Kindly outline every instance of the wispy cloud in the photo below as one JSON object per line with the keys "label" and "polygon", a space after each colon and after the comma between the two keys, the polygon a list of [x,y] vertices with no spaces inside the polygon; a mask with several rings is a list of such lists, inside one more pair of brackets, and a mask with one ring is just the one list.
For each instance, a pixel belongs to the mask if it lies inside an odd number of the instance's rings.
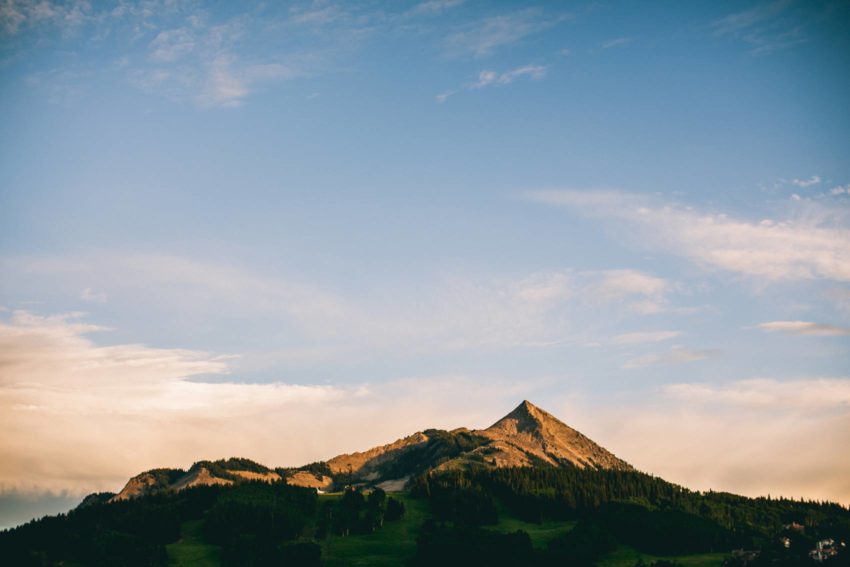
{"label": "wispy cloud", "polygon": [[[260,15],[264,8],[248,9],[218,21],[196,3],[170,0],[152,0],[142,3],[120,3],[116,6],[84,2],[10,1],[0,5],[0,29],[5,28],[7,34],[23,34],[24,29],[31,30],[32,39],[47,25],[61,25],[68,29],[83,30],[97,43],[106,37],[129,37],[129,41],[110,44],[119,51],[114,56],[121,64],[109,71],[123,73],[129,83],[148,92],[174,100],[193,103],[206,108],[239,106],[265,85],[304,76],[308,69],[317,69],[318,53],[327,49],[328,42],[313,41],[297,50],[280,48],[260,53],[250,45],[255,36],[265,32],[270,23]],[[80,79],[72,82],[61,78],[82,71],[74,65],[62,65],[62,76],[32,77],[30,83],[48,84],[68,92],[73,88],[79,91],[85,82]],[[49,40],[56,44],[73,39],[53,33]],[[291,16],[318,20],[317,14],[299,13]]]}
{"label": "wispy cloud", "polygon": [[569,208],[594,217],[609,219],[617,230],[637,231],[648,244],[686,257],[704,266],[718,268],[769,281],[797,279],[826,279],[850,282],[850,231],[833,212],[825,211],[821,215],[814,211],[800,219],[750,221],[721,214],[700,212],[692,208],[659,202],[653,198],[616,191],[581,191],[569,190],[534,192],[529,197],[539,202]]}
{"label": "wispy cloud", "polygon": [[426,0],[416,5],[413,9],[414,13],[423,14],[438,14],[459,6],[463,4],[465,0]]}
{"label": "wispy cloud", "polygon": [[789,0],[777,0],[761,3],[747,10],[730,14],[711,23],[711,27],[717,36],[735,38],[751,45],[750,53],[754,55],[767,55],[777,51],[789,48],[805,41],[803,19],[793,13],[793,3]]}
{"label": "wispy cloud", "polygon": [[621,367],[625,369],[632,369],[660,365],[671,365],[703,360],[712,356],[717,353],[711,350],[694,350],[679,346],[674,346],[665,352],[648,354],[628,360]]}
{"label": "wispy cloud", "polygon": [[629,37],[620,37],[604,41],[601,45],[602,49],[608,49],[617,47],[621,47],[632,43],[633,39]]}
{"label": "wispy cloud", "polygon": [[681,331],[644,331],[640,332],[636,332],[620,334],[614,337],[613,342],[620,345],[630,345],[639,344],[660,342],[673,339],[681,335]]}
{"label": "wispy cloud", "polygon": [[559,15],[553,16],[538,9],[531,8],[508,14],[489,17],[477,22],[466,24],[446,38],[446,46],[453,52],[469,54],[475,57],[482,57],[490,55],[500,49],[519,42],[525,38],[548,29],[570,17],[565,15]]}
{"label": "wispy cloud", "polygon": [[817,175],[813,175],[808,179],[794,179],[790,182],[794,185],[802,188],[806,188],[821,183],[821,177]]}
{"label": "wispy cloud", "polygon": [[290,22],[300,25],[323,25],[331,23],[347,16],[347,13],[344,8],[344,4],[333,3],[322,1],[315,1],[301,6],[294,6],[290,8]]}
{"label": "wispy cloud", "polygon": [[546,66],[534,65],[526,65],[501,73],[489,70],[481,71],[476,81],[468,83],[459,89],[446,92],[436,95],[435,99],[437,103],[443,103],[450,97],[462,90],[472,90],[481,89],[486,87],[506,85],[524,77],[528,77],[532,80],[540,80],[546,75]]}
{"label": "wispy cloud", "polygon": [[601,273],[601,278],[593,291],[596,296],[612,301],[633,300],[636,296],[640,299],[629,304],[633,310],[644,313],[653,313],[661,310],[667,294],[672,288],[672,284],[664,279],[635,270],[610,270]]}
{"label": "wispy cloud", "polygon": [[241,105],[247,96],[253,92],[259,85],[273,81],[293,78],[301,75],[300,71],[289,66],[276,63],[271,63],[240,65],[238,61],[229,56],[222,56],[209,63],[207,76],[202,80],[197,98],[198,102],[203,106],[216,107],[216,106],[231,107]]}
{"label": "wispy cloud", "polygon": [[81,0],[75,0],[68,2],[57,2],[46,0],[6,0],[0,4],[0,31],[8,35],[14,35],[26,28],[41,24],[55,25],[67,30],[79,27],[85,20],[91,17],[92,7],[89,1]]}
{"label": "wispy cloud", "polygon": [[528,65],[516,68],[498,75],[491,72],[485,72],[479,77],[479,81],[473,85],[473,88],[480,88],[494,84],[498,84],[503,85],[511,83],[519,78],[527,76],[534,80],[538,80],[544,77],[546,72],[546,67],[538,65]]}
{"label": "wispy cloud", "polygon": [[850,379],[816,379],[781,382],[773,379],[751,379],[723,385],[692,383],[674,384],[666,387],[667,394],[678,399],[702,403],[762,407],[777,411],[788,409],[821,410],[832,408],[850,409]]}
{"label": "wispy cloud", "polygon": [[189,18],[191,25],[160,31],[148,45],[149,59],[155,64],[147,70],[134,70],[133,81],[149,90],[176,94],[178,98],[185,95],[202,107],[234,107],[240,105],[261,86],[278,81],[292,79],[304,75],[303,65],[290,58],[285,64],[280,56],[277,61],[247,59],[239,55],[239,45],[245,38],[252,23],[246,16],[238,16],[222,23],[210,24],[198,18]]}
{"label": "wispy cloud", "polygon": [[276,356],[329,361],[351,360],[365,353],[390,352],[397,357],[434,353],[513,348],[534,348],[578,340],[583,332],[574,324],[577,310],[593,309],[595,317],[641,316],[663,310],[676,285],[664,279],[638,270],[577,271],[569,270],[541,271],[514,278],[481,277],[474,278],[445,274],[412,285],[384,287],[371,294],[352,294],[276,275],[270,276],[240,267],[169,256],[104,255],[95,257],[20,259],[0,263],[0,267],[23,278],[60,278],[64,285],[80,289],[96,280],[99,293],[109,294],[110,304],[118,308],[123,301],[144,302],[181,313],[180,325],[188,328],[216,325],[212,311],[228,322],[257,319],[274,322]]}
{"label": "wispy cloud", "polygon": [[177,28],[179,29],[165,30],[161,31],[149,44],[151,58],[158,61],[171,62],[176,60],[188,54],[196,48],[196,39],[189,29],[185,28]]}
{"label": "wispy cloud", "polygon": [[850,335],[850,328],[818,323],[802,321],[773,321],[758,324],[755,328],[771,332],[779,332],[794,335],[817,336],[846,336]]}
{"label": "wispy cloud", "polygon": [[745,33],[757,26],[771,20],[785,11],[791,4],[790,0],[776,0],[769,2],[763,2],[747,10],[730,14],[714,21],[712,26],[717,34],[722,35],[728,35]]}

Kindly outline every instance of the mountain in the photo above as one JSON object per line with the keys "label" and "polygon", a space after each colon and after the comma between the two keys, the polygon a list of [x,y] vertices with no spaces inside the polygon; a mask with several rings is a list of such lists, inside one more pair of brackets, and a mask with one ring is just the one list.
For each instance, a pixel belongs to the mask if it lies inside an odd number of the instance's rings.
{"label": "mountain", "polygon": [[677,564],[740,567],[811,566],[824,559],[827,567],[850,566],[850,509],[837,504],[777,498],[748,498],[721,492],[696,492],[639,471],[545,411],[526,401],[486,429],[425,430],[384,445],[295,468],[270,468],[246,459],[200,461],[187,470],[163,468],[149,470],[131,479],[119,494],[101,493],[88,496],[75,510],[0,532],[0,558],[3,565],[40,566],[77,565],[81,566],[174,567],[199,564],[226,567],[294,565],[409,565],[413,567],[472,565],[547,567],[554,565],[648,564],[654,567]]}
{"label": "mountain", "polygon": [[247,459],[233,458],[225,460],[196,462],[187,472],[181,469],[160,468],[144,472],[131,478],[120,492],[109,499],[110,503],[149,494],[172,491],[178,491],[195,486],[228,485],[247,480],[261,480],[269,482],[281,480],[281,476],[276,472],[264,466]]}
{"label": "mountain", "polygon": [[635,470],[630,465],[552,415],[526,400],[505,416],[486,429],[472,430],[461,428],[450,431],[429,429],[365,451],[339,455],[326,461],[295,468],[279,468],[274,470],[247,459],[234,459],[196,462],[187,472],[180,469],[156,469],[144,472],[132,478],[112,500],[118,501],[156,492],[173,491],[200,485],[228,485],[247,480],[277,481],[284,478],[288,484],[326,490],[352,485],[375,485],[390,491],[402,489],[410,478],[428,471],[479,468],[533,467],[539,465],[595,470]]}

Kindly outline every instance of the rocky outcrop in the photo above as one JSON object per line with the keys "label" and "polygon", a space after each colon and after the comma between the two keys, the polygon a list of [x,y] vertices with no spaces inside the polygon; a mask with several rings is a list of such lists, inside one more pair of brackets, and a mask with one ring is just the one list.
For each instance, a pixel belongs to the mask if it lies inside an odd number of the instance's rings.
{"label": "rocky outcrop", "polygon": [[297,471],[286,478],[286,482],[292,485],[318,489],[323,491],[329,489],[333,483],[333,478],[329,476],[314,473],[307,471]]}

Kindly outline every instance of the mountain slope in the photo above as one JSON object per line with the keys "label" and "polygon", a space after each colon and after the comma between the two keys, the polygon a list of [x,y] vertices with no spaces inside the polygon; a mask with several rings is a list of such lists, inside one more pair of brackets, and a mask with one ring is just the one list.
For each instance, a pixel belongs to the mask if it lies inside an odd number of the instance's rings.
{"label": "mountain slope", "polygon": [[355,474],[367,477],[376,473],[376,469],[381,465],[391,461],[411,449],[411,447],[426,443],[429,439],[427,435],[422,432],[418,432],[389,444],[373,448],[366,451],[340,455],[331,459],[327,462],[333,474]]}
{"label": "mountain slope", "polygon": [[433,429],[415,433],[391,443],[360,452],[339,455],[327,461],[296,468],[274,470],[245,459],[196,462],[187,472],[179,469],[155,469],[133,477],[113,500],[122,500],[160,491],[178,491],[188,487],[202,485],[231,484],[252,480],[274,481],[283,480],[290,484],[325,490],[335,489],[346,485],[379,484],[385,487],[402,487],[411,477],[433,470],[464,469],[475,467],[492,468],[548,466],[598,470],[634,470],[630,465],[552,415],[527,401],[523,401],[518,407],[486,429],[472,431],[464,428],[447,431]]}
{"label": "mountain slope", "polygon": [[602,470],[633,470],[632,466],[617,457],[582,434],[526,400],[511,412],[488,428],[475,433],[490,440],[490,443],[477,450],[487,455],[486,461],[496,467],[533,466],[536,460],[556,466],[574,466],[581,469],[588,468]]}

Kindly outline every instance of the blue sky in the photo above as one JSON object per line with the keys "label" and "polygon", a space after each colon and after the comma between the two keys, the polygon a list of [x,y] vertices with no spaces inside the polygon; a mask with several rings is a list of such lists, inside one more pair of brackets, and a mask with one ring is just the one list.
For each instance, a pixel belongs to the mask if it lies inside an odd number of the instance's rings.
{"label": "blue sky", "polygon": [[[642,469],[694,487],[850,501],[850,160],[848,5],[842,2],[540,3],[458,1],[332,3],[66,2],[12,0],[0,5],[0,352],[3,437],[0,441],[0,499],[10,511],[4,523],[91,490],[112,490],[141,469],[238,454],[274,465],[297,464],[385,442],[423,427],[485,426],[528,397]],[[786,455],[788,445],[800,447],[792,464]],[[79,452],[99,457],[79,465]]]}

